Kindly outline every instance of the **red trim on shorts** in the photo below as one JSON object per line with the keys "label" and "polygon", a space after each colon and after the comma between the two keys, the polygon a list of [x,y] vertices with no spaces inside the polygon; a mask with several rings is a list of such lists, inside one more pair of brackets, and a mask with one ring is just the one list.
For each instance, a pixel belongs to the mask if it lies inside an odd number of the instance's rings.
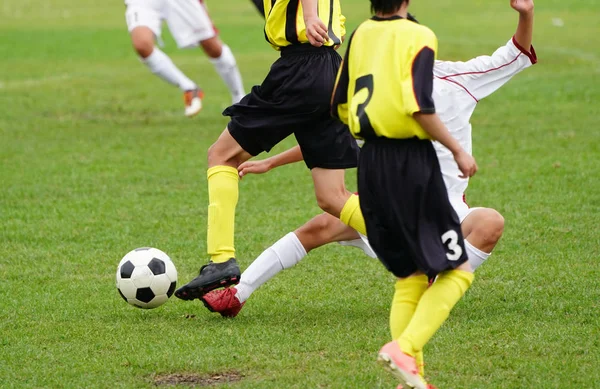
{"label": "red trim on shorts", "polygon": [[470,207],[466,200],[466,194],[463,193],[462,199],[465,204],[466,204],[469,209]]}
{"label": "red trim on shorts", "polygon": [[219,35],[219,31],[214,24],[206,6],[204,3],[204,0],[198,0],[201,5],[205,10],[208,17],[211,22],[212,28],[216,35]]}

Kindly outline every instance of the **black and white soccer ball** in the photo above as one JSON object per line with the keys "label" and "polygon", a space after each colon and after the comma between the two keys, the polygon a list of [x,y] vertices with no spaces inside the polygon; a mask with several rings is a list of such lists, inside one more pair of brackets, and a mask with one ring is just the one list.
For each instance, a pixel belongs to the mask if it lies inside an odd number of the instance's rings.
{"label": "black and white soccer ball", "polygon": [[130,304],[139,308],[150,309],[158,307],[167,301],[175,291],[177,278],[177,272],[175,266],[167,254],[158,249],[145,247],[146,248],[138,248],[126,254],[119,263],[116,274],[116,286],[121,297]]}

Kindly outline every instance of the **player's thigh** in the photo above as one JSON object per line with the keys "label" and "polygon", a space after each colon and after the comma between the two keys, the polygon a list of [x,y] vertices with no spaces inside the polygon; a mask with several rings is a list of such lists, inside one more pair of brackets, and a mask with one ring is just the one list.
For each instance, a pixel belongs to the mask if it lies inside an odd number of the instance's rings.
{"label": "player's thigh", "polygon": [[166,21],[170,31],[179,48],[184,48],[197,47],[199,43],[214,37],[217,35],[217,31],[210,18],[203,2],[196,0],[171,0],[167,3],[166,14]]}

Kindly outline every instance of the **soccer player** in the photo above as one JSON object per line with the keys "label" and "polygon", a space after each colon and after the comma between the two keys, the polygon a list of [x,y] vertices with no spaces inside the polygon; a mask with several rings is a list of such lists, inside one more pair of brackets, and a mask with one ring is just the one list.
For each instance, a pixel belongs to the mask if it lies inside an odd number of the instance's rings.
{"label": "soccer player", "polygon": [[[432,96],[434,63],[438,41],[430,29],[406,19],[409,0],[371,0],[374,17],[362,24],[352,33],[332,101],[332,112],[348,125],[354,136],[365,140],[360,156],[358,170],[358,191],[370,244],[384,266],[398,278],[390,312],[392,331],[400,335],[380,349],[378,358],[399,380],[402,385],[422,389],[427,385],[419,373],[416,357],[447,318],[452,308],[462,297],[473,281],[473,273],[468,261],[458,218],[450,203],[436,154],[430,139],[435,139],[451,151],[463,178],[471,177],[477,170],[476,162],[451,135],[436,113]],[[429,278],[438,277],[429,288]]]}
{"label": "soccer player", "polygon": [[325,211],[337,217],[361,233],[366,233],[358,198],[346,190],[344,182],[344,169],[357,167],[359,149],[345,124],[330,116],[330,100],[341,59],[333,47],[340,45],[345,34],[344,20],[338,0],[276,0],[264,2],[265,36],[272,47],[281,52],[281,57],[275,62],[261,85],[253,87],[251,92],[238,103],[226,109],[223,114],[230,117],[230,122],[219,138],[208,150],[208,189],[209,195],[207,245],[210,262],[201,268],[198,276],[175,292],[176,297],[186,300],[193,300],[218,287],[239,283],[240,271],[235,259],[234,238],[234,219],[238,196],[238,167],[251,157],[269,149],[293,133],[302,151],[306,165],[311,171],[318,205]]}
{"label": "soccer player", "polygon": [[185,107],[185,115],[191,117],[199,113],[202,108],[203,91],[175,65],[167,55],[155,45],[155,40],[160,39],[162,22],[165,20],[179,48],[190,48],[200,45],[229,89],[233,103],[238,102],[245,94],[241,76],[231,49],[221,41],[202,0],[125,0],[126,8],[126,20],[133,46],[142,61],[150,71],[167,82],[180,88],[183,92]]}

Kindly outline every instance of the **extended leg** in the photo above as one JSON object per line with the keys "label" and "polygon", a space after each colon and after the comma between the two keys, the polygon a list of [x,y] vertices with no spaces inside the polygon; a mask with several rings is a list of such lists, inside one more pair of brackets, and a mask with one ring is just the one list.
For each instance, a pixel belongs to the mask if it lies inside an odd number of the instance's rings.
{"label": "extended leg", "polygon": [[326,213],[315,217],[294,232],[289,233],[267,249],[242,273],[240,283],[235,287],[216,290],[201,297],[208,309],[227,317],[232,317],[237,315],[245,302],[255,290],[282,271],[292,267],[305,257],[308,252],[331,242],[355,239],[359,237],[355,231],[342,223],[336,218]]}
{"label": "extended leg", "polygon": [[238,175],[237,166],[251,157],[237,142],[226,129],[208,151],[208,189],[209,195],[207,241],[207,249],[211,259],[209,263],[201,268],[200,273],[196,278],[176,291],[174,295],[185,300],[192,300],[200,297],[209,291],[222,286],[226,286],[239,283],[240,271],[235,259],[234,238],[235,212],[238,198]]}

